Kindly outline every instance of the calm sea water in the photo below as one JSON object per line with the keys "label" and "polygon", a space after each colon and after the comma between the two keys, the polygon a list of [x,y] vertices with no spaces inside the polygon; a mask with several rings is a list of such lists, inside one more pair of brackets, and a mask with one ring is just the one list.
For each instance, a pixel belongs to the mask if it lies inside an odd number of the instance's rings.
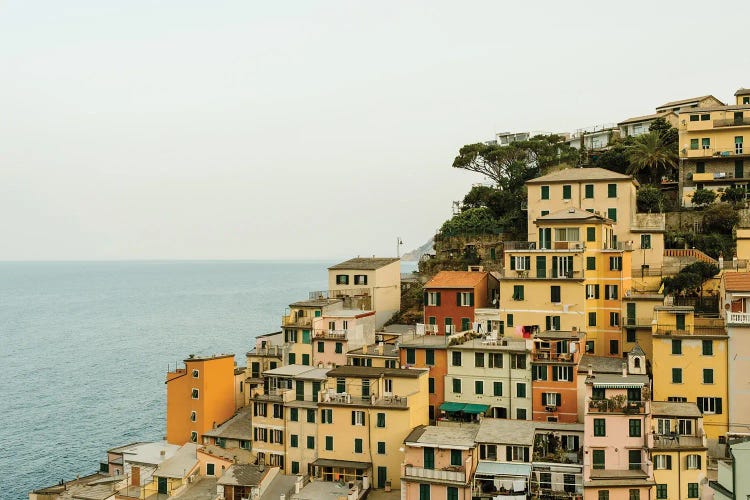
{"label": "calm sea water", "polygon": [[[96,470],[107,449],[133,441],[161,439],[165,431],[165,372],[189,354],[236,353],[239,364],[244,365],[244,353],[250,349],[256,335],[278,330],[280,318],[289,303],[306,298],[309,291],[327,288],[327,262],[192,261],[188,262],[20,263],[0,263],[0,365],[3,374],[0,419],[0,496],[3,500],[27,498],[28,491]],[[402,263],[402,272],[413,270],[412,263]]]}

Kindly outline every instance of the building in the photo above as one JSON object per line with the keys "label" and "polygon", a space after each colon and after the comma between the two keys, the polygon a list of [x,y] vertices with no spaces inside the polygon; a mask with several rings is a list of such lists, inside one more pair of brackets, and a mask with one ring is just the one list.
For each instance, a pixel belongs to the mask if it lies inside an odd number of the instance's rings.
{"label": "building", "polygon": [[197,443],[202,442],[202,434],[228,419],[235,413],[235,379],[234,354],[205,357],[192,356],[184,361],[184,366],[168,372],[166,377],[167,405],[166,438],[169,443],[180,445],[190,442]]}
{"label": "building", "polygon": [[347,365],[389,368],[399,368],[401,365],[399,359],[400,347],[394,343],[386,343],[382,341],[374,345],[365,345],[358,349],[350,350],[347,354]]}
{"label": "building", "polygon": [[376,311],[375,323],[377,328],[382,327],[394,314],[400,310],[400,258],[365,258],[357,257],[335,265],[328,268],[328,289],[326,296],[332,298],[344,298],[347,302],[347,307]]}
{"label": "building", "polygon": [[[588,153],[605,149],[620,135],[620,129],[613,123],[608,124],[598,125],[579,129],[569,137],[566,141],[568,145],[576,149],[582,150]],[[584,161],[589,160],[586,157]]]}
{"label": "building", "polygon": [[113,448],[107,451],[107,458],[106,465],[102,464],[102,472],[107,472],[110,476],[126,478],[128,486],[137,488],[140,493],[140,487],[150,481],[153,474],[159,464],[173,456],[179,450],[180,446],[162,441],[158,442],[138,442],[119,447]]}
{"label": "building", "polygon": [[282,325],[286,355],[283,363],[290,365],[298,364],[312,366],[312,352],[313,332],[316,330],[323,331],[323,316],[342,310],[344,301],[340,299],[316,298],[308,300],[295,302],[289,305],[289,310],[282,318]]}
{"label": "building", "polygon": [[729,441],[728,458],[718,461],[718,476],[716,481],[710,481],[710,488],[714,491],[714,500],[736,500],[750,498],[750,477],[747,473],[750,468],[750,440],[745,436]]}
{"label": "building", "polygon": [[750,377],[746,374],[750,373],[750,272],[725,272],[722,276],[721,294],[723,306],[721,310],[726,325],[727,341],[727,359],[732,361],[728,364],[727,380],[728,413],[729,432],[750,432],[750,421],[748,417],[750,413]]}
{"label": "building", "polygon": [[328,372],[327,389],[322,393],[319,403],[319,422],[317,426],[318,458],[312,463],[313,477],[327,481],[341,480],[348,481],[363,481],[367,477],[376,488],[384,488],[388,482],[397,490],[400,486],[400,474],[404,456],[401,450],[404,441],[414,427],[428,424],[428,371],[421,369],[397,369],[355,366],[340,366]]}
{"label": "building", "polygon": [[[638,184],[632,176],[625,175],[601,168],[591,167],[589,168],[567,168],[527,181],[528,197],[528,241],[539,241],[540,237],[535,222],[540,217],[566,209],[573,208],[594,212],[613,221],[613,243],[627,245],[634,250],[632,260],[633,270],[632,277],[641,276],[641,269],[658,270],[662,267],[664,247],[665,215],[637,213],[636,192]],[[659,287],[659,280],[652,284],[654,291]],[[643,280],[641,287],[648,286],[648,280]]]}
{"label": "building", "polygon": [[574,423],[578,421],[577,373],[580,360],[585,348],[586,333],[574,331],[545,331],[534,334],[531,367],[532,419],[536,421]]}
{"label": "building", "polygon": [[645,353],[647,362],[653,361],[652,342],[652,326],[655,308],[663,306],[664,302],[664,294],[656,292],[642,292],[634,290],[627,291],[623,297],[624,309],[624,318],[623,323],[624,327],[623,352],[628,352],[637,346]]}
{"label": "building", "polygon": [[426,333],[446,335],[475,329],[475,309],[487,307],[498,299],[498,282],[489,272],[477,271],[441,271],[424,285],[424,320]]}
{"label": "building", "polygon": [[205,432],[202,439],[203,445],[214,445],[228,449],[236,449],[251,450],[253,431],[251,422],[253,410],[252,406],[248,406],[239,410],[233,417],[219,425],[215,428]]}
{"label": "building", "polygon": [[481,421],[476,439],[479,450],[479,460],[475,472],[472,487],[474,499],[515,498],[529,498],[531,494],[532,460],[535,437],[534,423],[530,421],[488,418]]}
{"label": "building", "polygon": [[750,172],[746,171],[750,150],[744,147],[744,137],[750,138],[750,104],[746,103],[746,89],[742,89],[735,94],[736,102],[732,105],[725,105],[718,100],[710,105],[680,110],[678,127],[679,139],[679,186],[680,198],[684,206],[693,206],[692,195],[698,189],[708,189],[716,192],[732,186],[746,188],[750,178]]}
{"label": "building", "polygon": [[368,344],[373,344],[375,340],[375,322],[376,316],[375,311],[366,311],[354,309],[342,309],[326,313],[320,322],[321,327],[314,330],[313,365],[318,366],[338,366],[347,364],[347,353],[351,350],[357,349]]}
{"label": "building", "polygon": [[647,433],[651,428],[650,405],[647,394],[649,381],[646,371],[645,355],[635,355],[630,352],[620,374],[589,372],[585,380],[586,399],[584,425],[584,498],[589,499],[611,498],[616,499],[650,499],[654,483],[652,466],[647,453]]}
{"label": "building", "polygon": [[534,448],[532,458],[532,492],[536,498],[562,499],[579,498],[583,497],[583,447],[584,425],[579,423],[534,422]]}
{"label": "building", "polygon": [[448,347],[448,368],[445,380],[445,402],[440,405],[441,418],[462,421],[475,421],[484,415],[502,419],[530,420],[532,415],[531,354],[531,342],[527,340],[509,338],[493,339],[473,339]]}
{"label": "building", "polygon": [[159,498],[163,495],[170,497],[176,495],[185,490],[195,477],[199,477],[200,473],[200,463],[197,456],[198,445],[194,443],[186,443],[170,458],[161,462],[153,473],[151,480],[143,486],[142,498],[148,498],[155,495]]}
{"label": "building", "polygon": [[326,389],[328,368],[315,368],[311,370],[300,372],[292,377],[294,392],[288,390],[284,398],[284,411],[286,432],[287,436],[285,449],[286,459],[284,470],[289,474],[300,474],[306,477],[310,476],[310,464],[317,459],[317,451],[320,444],[317,440],[318,402],[320,392]]}
{"label": "building", "polygon": [[658,401],[670,401],[696,403],[703,413],[705,429],[712,454],[717,454],[718,439],[728,431],[727,399],[728,395],[727,362],[728,340],[723,320],[696,316],[691,306],[663,306],[655,308],[653,331],[653,400]]}
{"label": "building", "polygon": [[598,214],[572,207],[538,217],[534,222],[538,228],[529,242],[506,242],[504,276],[501,281],[500,330],[507,336],[530,338],[536,333],[546,331],[586,331],[585,351],[599,355],[621,356],[622,321],[622,296],[631,286],[631,246],[615,240],[613,221]]}
{"label": "building", "polygon": [[78,478],[68,481],[62,481],[52,486],[36,489],[29,493],[29,500],[66,500],[70,499],[101,500],[115,500],[118,493],[126,485],[125,476],[115,477],[100,472]]}
{"label": "building", "polygon": [[468,425],[463,427],[447,426],[418,426],[408,435],[404,442],[404,462],[401,469],[401,478],[402,500],[421,500],[425,498],[468,499],[472,496],[471,480],[478,461],[477,445],[475,439],[479,425]]}
{"label": "building", "polygon": [[647,115],[632,117],[622,121],[617,124],[620,134],[620,138],[633,137],[648,133],[653,122],[658,118],[662,118],[674,127],[677,127],[678,117],[676,112],[669,110]]}
{"label": "building", "polygon": [[653,466],[657,497],[681,500],[696,498],[703,498],[702,489],[707,480],[707,444],[703,426],[702,414],[694,403],[652,401],[651,406],[651,426],[648,436],[648,445]]}
{"label": "building", "polygon": [[[278,467],[266,467],[262,465],[246,464],[236,464],[229,467],[223,475],[218,479],[216,491],[219,499],[226,500],[233,500],[241,498],[264,500],[265,498],[278,500],[280,492],[287,493],[295,491],[295,484],[301,482],[301,478],[283,475]],[[275,495],[271,496],[272,491]],[[276,493],[277,489],[281,491]]]}
{"label": "building", "polygon": [[265,371],[274,369],[283,364],[287,348],[284,342],[284,335],[282,331],[257,336],[255,340],[255,347],[250,351],[246,353],[246,384],[249,386],[247,392],[248,396],[256,389],[263,386],[264,379],[262,375]]}

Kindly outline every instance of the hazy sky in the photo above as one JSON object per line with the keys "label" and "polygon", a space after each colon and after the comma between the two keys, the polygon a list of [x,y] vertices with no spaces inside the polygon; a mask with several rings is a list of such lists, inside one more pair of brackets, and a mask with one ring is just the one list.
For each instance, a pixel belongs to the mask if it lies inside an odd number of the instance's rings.
{"label": "hazy sky", "polygon": [[451,201],[460,199],[480,176],[450,167],[460,145],[490,139],[496,130],[569,130],[648,113],[665,101],[707,94],[729,101],[738,86],[750,87],[750,39],[732,23],[746,2],[680,2],[435,2],[280,1],[0,0],[0,259],[283,258],[339,258],[358,255],[394,256],[396,236],[403,237],[405,251],[422,244],[451,213]]}

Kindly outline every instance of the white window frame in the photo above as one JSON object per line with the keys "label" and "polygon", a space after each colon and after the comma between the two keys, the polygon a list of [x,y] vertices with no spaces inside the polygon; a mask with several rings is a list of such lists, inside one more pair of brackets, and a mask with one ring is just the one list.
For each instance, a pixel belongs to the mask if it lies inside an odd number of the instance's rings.
{"label": "white window frame", "polygon": [[657,470],[668,470],[667,467],[667,455],[654,455],[653,459],[654,469]]}
{"label": "white window frame", "polygon": [[523,446],[512,446],[512,461],[515,462],[524,462],[524,453],[525,447]]}
{"label": "white window frame", "polygon": [[194,378],[198,378],[199,376],[199,370],[197,369],[193,369],[192,372],[192,377]]}
{"label": "white window frame", "polygon": [[671,419],[661,418],[657,418],[657,434],[662,435],[666,435],[671,434],[671,427],[672,429]]}
{"label": "white window frame", "polygon": [[703,408],[701,408],[703,414],[716,414],[716,403],[717,397],[703,397]]}
{"label": "white window frame", "polygon": [[430,306],[437,306],[437,299],[439,292],[428,292],[428,301],[427,305]]}
{"label": "white window frame", "polygon": [[570,366],[553,366],[553,368],[556,372],[556,381],[564,381],[571,382],[573,379],[573,368]]}
{"label": "white window frame", "polygon": [[197,412],[195,411],[191,411],[190,417],[190,421],[192,422],[196,422],[197,420]]}
{"label": "white window frame", "polygon": [[690,470],[695,470],[699,469],[700,456],[696,454],[691,454],[686,456],[686,468]]}
{"label": "white window frame", "polygon": [[560,406],[561,400],[561,393],[548,393],[544,392],[546,393],[542,393],[543,404],[546,406]]}
{"label": "white window frame", "polygon": [[460,305],[463,306],[470,306],[471,301],[470,297],[472,292],[459,292],[460,301]]}
{"label": "white window frame", "polygon": [[384,379],[384,392],[388,393],[392,393],[393,391],[393,379]]}
{"label": "white window frame", "polygon": [[514,256],[511,258],[515,259],[515,266],[514,266],[516,271],[525,271],[530,269],[526,269],[526,257],[524,256]]}
{"label": "white window frame", "polygon": [[693,436],[693,421],[690,419],[678,419],[678,434],[686,436]]}
{"label": "white window frame", "polygon": [[198,400],[199,398],[199,389],[197,388],[192,388],[191,391],[191,398],[195,400]]}
{"label": "white window frame", "polygon": [[365,424],[365,412],[363,411],[355,410],[353,411],[354,415],[354,424],[352,425],[360,426],[364,426]]}
{"label": "white window frame", "polygon": [[573,227],[568,228],[555,228],[554,233],[555,241],[564,242],[577,242],[581,241],[579,228]]}
{"label": "white window frame", "polygon": [[596,295],[595,292],[596,288],[596,285],[592,284],[587,284],[586,287],[586,298],[589,299],[594,299]]}
{"label": "white window frame", "polygon": [[197,431],[191,431],[190,436],[190,441],[196,443],[198,439],[198,435]]}

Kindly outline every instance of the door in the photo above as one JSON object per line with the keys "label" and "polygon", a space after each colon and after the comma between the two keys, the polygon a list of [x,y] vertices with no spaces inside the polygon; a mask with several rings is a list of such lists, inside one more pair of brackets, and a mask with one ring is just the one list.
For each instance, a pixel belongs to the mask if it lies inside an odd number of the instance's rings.
{"label": "door", "polygon": [[168,494],[167,479],[166,477],[158,477],[157,480],[157,490],[159,494]]}
{"label": "door", "polygon": [[295,381],[295,385],[296,399],[298,401],[303,401],[304,399],[304,381]]}
{"label": "door", "polygon": [[140,467],[138,466],[133,465],[131,468],[131,485],[136,486],[140,486]]}
{"label": "door", "polygon": [[539,249],[551,249],[551,228],[539,228]]}
{"label": "door", "polygon": [[636,326],[636,303],[626,303],[626,326]]}
{"label": "door", "polygon": [[378,466],[377,469],[377,488],[384,488],[387,480],[387,467]]}
{"label": "door", "polygon": [[[736,179],[740,179],[744,178],[744,164],[743,160],[735,160],[735,170],[734,175]],[[741,148],[741,144],[740,142],[740,146]],[[741,152],[737,154],[741,154]]]}
{"label": "door", "polygon": [[685,329],[685,315],[683,314],[677,314],[676,317],[676,330],[684,331]]}
{"label": "door", "polygon": [[734,124],[737,125],[742,125],[743,123],[743,112],[741,111],[739,112],[734,112]]}
{"label": "door", "polygon": [[303,334],[302,339],[303,343],[308,344],[312,343],[311,342],[311,331],[309,330],[303,330]]}

